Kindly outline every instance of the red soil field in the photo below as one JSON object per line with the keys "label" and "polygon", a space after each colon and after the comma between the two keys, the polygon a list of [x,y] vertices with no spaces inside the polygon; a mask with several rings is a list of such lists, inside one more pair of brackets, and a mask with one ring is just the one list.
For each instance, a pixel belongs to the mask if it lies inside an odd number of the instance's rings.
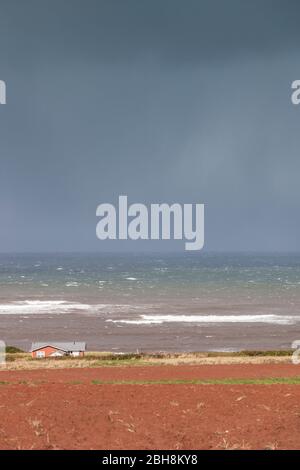
{"label": "red soil field", "polygon": [[130,385],[126,384],[96,384],[91,381],[199,379],[289,377],[300,375],[300,368],[290,364],[251,365],[243,365],[112,367],[56,370],[44,369],[28,371],[0,371],[0,381],[5,382],[0,385],[0,449],[282,449],[300,449],[300,385],[211,385],[165,384]]}

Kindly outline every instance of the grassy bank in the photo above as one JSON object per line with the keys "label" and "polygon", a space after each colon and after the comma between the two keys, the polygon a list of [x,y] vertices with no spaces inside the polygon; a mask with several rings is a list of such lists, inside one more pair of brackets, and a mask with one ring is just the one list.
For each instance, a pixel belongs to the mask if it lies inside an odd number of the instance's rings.
{"label": "grassy bank", "polygon": [[87,352],[83,358],[74,358],[67,356],[56,358],[33,359],[30,353],[16,352],[8,352],[6,355],[6,369],[26,369],[49,368],[97,367],[106,366],[133,366],[176,365],[183,364],[187,365],[214,364],[236,364],[251,363],[255,364],[272,363],[290,363],[293,350],[283,350],[255,351],[226,352],[206,352],[184,353],[135,353],[117,354],[106,352]]}

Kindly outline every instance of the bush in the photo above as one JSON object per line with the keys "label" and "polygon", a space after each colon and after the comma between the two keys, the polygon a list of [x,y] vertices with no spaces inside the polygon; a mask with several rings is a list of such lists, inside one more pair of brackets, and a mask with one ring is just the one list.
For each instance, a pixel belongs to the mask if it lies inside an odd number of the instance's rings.
{"label": "bush", "polygon": [[6,353],[10,353],[12,354],[19,353],[23,353],[24,351],[16,347],[12,346],[6,346]]}

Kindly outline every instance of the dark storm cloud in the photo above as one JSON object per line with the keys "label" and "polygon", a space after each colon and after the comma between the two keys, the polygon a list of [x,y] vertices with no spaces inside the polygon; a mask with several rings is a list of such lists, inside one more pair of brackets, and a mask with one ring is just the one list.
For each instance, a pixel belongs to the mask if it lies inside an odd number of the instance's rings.
{"label": "dark storm cloud", "polygon": [[299,24],[300,3],[296,0],[253,0],[249,1],[243,0],[112,0],[28,0],[24,2],[17,0],[2,0],[0,20],[0,48],[2,57],[18,57],[21,61],[42,59],[60,59],[81,58],[112,62],[120,60],[140,59],[152,54],[163,61],[169,60],[176,62],[211,60],[248,54],[273,54],[286,47],[296,48],[300,37]]}
{"label": "dark storm cloud", "polygon": [[300,61],[297,49],[300,37],[298,22],[300,7],[299,1],[259,0],[161,1],[67,0],[0,0],[0,78],[7,81],[7,105],[0,107],[0,251],[45,250],[182,249],[182,243],[174,244],[101,244],[95,237],[95,207],[102,202],[116,202],[119,194],[128,194],[130,202],[204,202],[206,206],[206,248],[213,250],[299,250],[300,221],[298,217],[300,196],[298,177],[300,172],[299,147],[300,110],[290,104],[290,84],[295,79],[299,79]]}

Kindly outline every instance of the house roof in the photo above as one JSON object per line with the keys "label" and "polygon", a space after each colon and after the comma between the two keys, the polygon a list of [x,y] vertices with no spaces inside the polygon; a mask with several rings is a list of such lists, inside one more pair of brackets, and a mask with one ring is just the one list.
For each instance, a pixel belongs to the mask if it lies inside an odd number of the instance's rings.
{"label": "house roof", "polygon": [[30,352],[36,351],[37,350],[42,349],[48,346],[53,347],[53,348],[67,352],[72,351],[76,352],[79,351],[85,351],[86,347],[86,343],[84,342],[37,342],[32,344]]}

